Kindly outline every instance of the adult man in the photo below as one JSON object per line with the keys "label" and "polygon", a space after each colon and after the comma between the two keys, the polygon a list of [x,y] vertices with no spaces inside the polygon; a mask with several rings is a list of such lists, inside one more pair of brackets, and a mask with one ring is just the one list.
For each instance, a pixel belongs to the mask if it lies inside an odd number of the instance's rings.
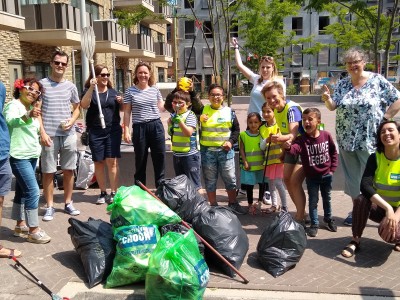
{"label": "adult man", "polygon": [[[6,122],[4,117],[2,113],[5,101],[6,95],[6,90],[2,82],[0,82],[0,226],[2,219],[2,212],[4,197],[9,192],[11,188],[12,174],[11,168],[9,162],[10,138]],[[14,256],[17,257],[21,256],[21,252],[17,250],[13,249],[9,249],[4,247],[0,244],[0,258],[6,258],[10,256]]]}
{"label": "adult man", "polygon": [[[43,176],[43,191],[47,206],[43,221],[51,221],[55,211],[53,205],[53,195],[54,191],[53,180],[57,167],[58,153],[60,156],[60,164],[63,171],[64,200],[65,204],[64,212],[74,216],[79,215],[80,211],[73,206],[72,197],[74,178],[73,172],[76,167],[76,151],[77,147],[76,140],[76,135],[74,129],[74,124],[79,115],[79,98],[76,86],[71,82],[65,79],[64,75],[68,65],[69,56],[64,52],[60,50],[56,50],[52,55],[50,64],[51,68],[51,74],[40,81],[43,85],[45,89],[42,104],[42,116],[38,119],[41,123],[41,134],[40,132],[42,146],[41,165]],[[73,109],[71,117],[71,104]]]}

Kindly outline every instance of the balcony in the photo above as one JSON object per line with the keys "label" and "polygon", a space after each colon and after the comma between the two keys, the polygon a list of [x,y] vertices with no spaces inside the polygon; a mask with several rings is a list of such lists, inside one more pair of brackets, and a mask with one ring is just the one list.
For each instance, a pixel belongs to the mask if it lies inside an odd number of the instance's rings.
{"label": "balcony", "polygon": [[25,18],[20,15],[21,9],[20,0],[2,0],[0,3],[0,30],[21,30],[25,29]]}
{"label": "balcony", "polygon": [[172,46],[169,44],[165,42],[155,42],[154,44],[155,54],[155,58],[150,58],[147,60],[154,62],[173,62],[172,50]]}
{"label": "balcony", "polygon": [[120,57],[137,58],[143,58],[148,60],[156,57],[156,55],[154,49],[154,42],[152,37],[147,35],[141,34],[128,34],[129,52],[130,53],[116,53],[116,55]]}
{"label": "balcony", "polygon": [[132,8],[136,7],[141,6],[147,9],[152,12],[154,12],[154,7],[153,0],[114,0],[113,3],[115,8]]}
{"label": "balcony", "polygon": [[166,5],[162,5],[159,1],[154,1],[154,13],[150,16],[143,18],[142,22],[146,23],[147,24],[172,24],[172,19],[173,11],[171,7]]}
{"label": "balcony", "polygon": [[[20,39],[21,41],[52,46],[80,46],[80,32],[81,28],[80,15],[80,10],[70,5],[62,3],[52,3],[50,4],[39,4],[22,6],[22,14],[25,18],[25,26],[26,30],[20,32]],[[90,14],[87,13],[87,19],[90,20]]]}
{"label": "balcony", "polygon": [[102,53],[113,52],[113,53],[122,52],[128,53],[130,49],[129,50],[128,37],[128,33],[127,29],[121,27],[117,24],[115,20],[97,20],[93,22],[93,28],[95,33],[96,39],[96,47],[95,51],[98,53]]}

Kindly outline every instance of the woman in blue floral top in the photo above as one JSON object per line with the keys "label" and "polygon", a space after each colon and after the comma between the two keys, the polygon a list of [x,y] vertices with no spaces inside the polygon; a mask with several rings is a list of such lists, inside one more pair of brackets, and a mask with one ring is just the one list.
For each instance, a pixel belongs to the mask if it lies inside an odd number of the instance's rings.
{"label": "woman in blue floral top", "polygon": [[[345,177],[345,193],[354,199],[360,194],[360,184],[362,175],[369,155],[375,151],[375,145],[377,129],[382,120],[391,118],[396,115],[400,108],[400,92],[380,74],[369,72],[364,70],[366,62],[366,56],[364,52],[353,48],[345,52],[343,56],[343,62],[345,63],[349,76],[339,81],[331,97],[328,86],[323,87],[324,91],[322,98],[327,108],[332,111],[336,109],[336,135],[339,148],[339,152],[340,162],[343,168]],[[350,226],[352,225],[352,213],[351,211],[343,224]]]}

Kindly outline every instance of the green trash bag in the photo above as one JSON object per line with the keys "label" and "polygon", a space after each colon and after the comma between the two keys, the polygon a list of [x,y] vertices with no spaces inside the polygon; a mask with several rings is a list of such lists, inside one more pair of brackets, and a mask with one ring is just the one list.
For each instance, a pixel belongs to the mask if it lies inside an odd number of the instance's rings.
{"label": "green trash bag", "polygon": [[136,185],[128,187],[121,186],[118,190],[114,198],[114,202],[107,207],[107,211],[111,211],[110,221],[114,230],[120,226],[135,225],[146,225],[151,224],[159,226],[163,226],[167,224],[176,224],[181,222],[181,218],[174,212],[164,204]]}
{"label": "green trash bag", "polygon": [[146,273],[148,269],[148,265],[149,259],[157,244],[160,239],[160,234],[157,226],[153,225],[142,226],[132,225],[130,226],[123,226],[116,229],[114,233],[114,238],[117,242],[116,253],[113,263],[113,267],[111,273],[107,278],[105,287],[109,288],[126,285],[145,280]]}
{"label": "green trash bag", "polygon": [[202,299],[209,280],[209,269],[203,257],[200,253],[196,239],[192,229],[183,235],[176,232],[168,232],[160,240],[150,258],[149,263],[149,268],[146,275],[145,290],[146,299],[150,300],[175,299],[173,300],[184,299],[189,300]]}

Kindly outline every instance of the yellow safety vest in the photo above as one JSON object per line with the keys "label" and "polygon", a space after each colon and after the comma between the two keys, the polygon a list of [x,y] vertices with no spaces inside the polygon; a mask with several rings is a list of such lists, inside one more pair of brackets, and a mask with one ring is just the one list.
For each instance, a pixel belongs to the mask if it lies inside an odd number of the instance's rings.
{"label": "yellow safety vest", "polygon": [[284,109],[280,112],[279,112],[275,109],[274,108],[274,113],[277,125],[278,125],[282,134],[285,135],[290,133],[288,117],[288,112],[289,108],[294,107],[292,106],[297,106],[300,110],[302,113],[302,109],[301,106],[296,103],[292,101],[290,101],[286,103]]}
{"label": "yellow safety vest", "polygon": [[[259,133],[257,136],[251,136],[245,131],[244,131],[240,133],[240,140],[243,142],[246,159],[250,167],[250,171],[262,170],[265,167],[263,166],[264,160],[264,153],[260,148],[260,139],[261,137]],[[244,167],[242,163],[241,165],[242,169],[244,169]],[[240,144],[239,142],[239,146],[240,148]]]}
{"label": "yellow safety vest", "polygon": [[[279,159],[281,155],[282,151],[281,144],[273,143],[270,144],[269,154],[268,151],[268,144],[270,143],[267,143],[267,147],[265,151],[265,156],[266,156],[268,152],[268,158],[267,165],[277,164],[282,163],[280,159]],[[278,133],[278,126],[276,122],[274,125],[268,126],[267,123],[260,127],[260,134],[262,138],[263,139],[264,139],[268,138],[271,134],[274,135]]]}
{"label": "yellow safety vest", "polygon": [[378,194],[393,207],[400,207],[400,160],[394,161],[388,160],[385,156],[383,152],[381,153],[376,152],[376,157],[377,167],[374,178],[373,185],[377,193]]}
{"label": "yellow safety vest", "polygon": [[[198,131],[196,126],[196,128],[193,132],[191,136],[184,136],[182,130],[179,126],[179,124],[173,124],[172,145],[172,151],[175,152],[180,152],[185,153],[190,151],[191,148],[194,144],[197,149],[197,133]],[[192,111],[188,110],[188,111],[182,114],[182,120],[184,124],[189,114],[194,114]]]}
{"label": "yellow safety vest", "polygon": [[206,105],[203,109],[202,114],[207,114],[209,119],[205,122],[201,122],[201,129],[200,144],[204,146],[213,147],[218,147],[222,146],[225,141],[229,140],[231,133],[232,121],[232,111],[230,107],[224,107],[217,110],[213,109],[210,105]]}

